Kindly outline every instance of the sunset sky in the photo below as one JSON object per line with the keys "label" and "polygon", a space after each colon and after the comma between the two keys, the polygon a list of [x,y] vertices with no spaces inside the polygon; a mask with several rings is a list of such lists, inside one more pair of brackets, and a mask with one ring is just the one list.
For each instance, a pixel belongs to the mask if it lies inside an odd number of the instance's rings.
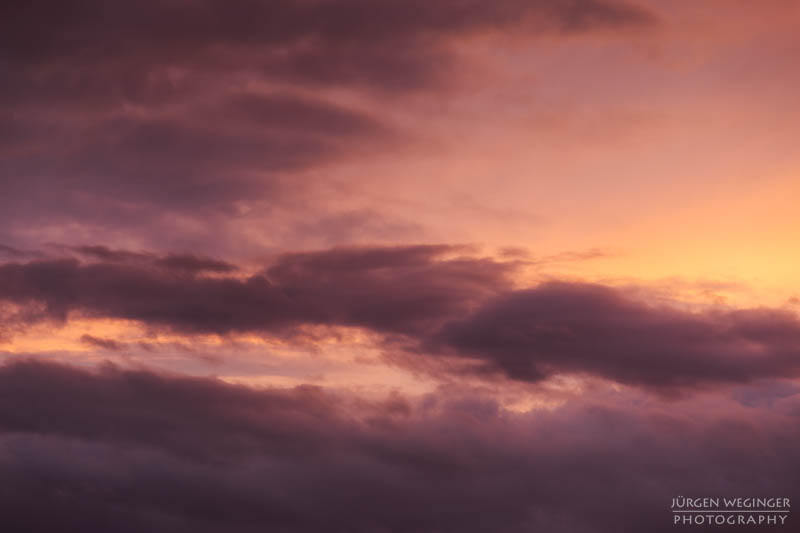
{"label": "sunset sky", "polygon": [[479,0],[77,0],[13,0],[0,5],[0,474],[0,519],[15,531],[324,532],[632,532],[703,528],[674,525],[670,505],[674,497],[800,497],[800,439],[800,149],[800,4],[790,0],[739,1]]}

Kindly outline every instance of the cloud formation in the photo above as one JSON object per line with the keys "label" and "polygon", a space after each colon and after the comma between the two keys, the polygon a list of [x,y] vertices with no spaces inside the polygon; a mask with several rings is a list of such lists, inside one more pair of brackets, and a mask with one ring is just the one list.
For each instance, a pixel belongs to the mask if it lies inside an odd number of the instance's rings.
{"label": "cloud formation", "polygon": [[245,277],[199,275],[211,272],[220,273],[234,269],[228,263],[186,255],[152,256],[97,247],[82,247],[77,250],[104,260],[84,263],[74,258],[40,260],[27,263],[7,263],[0,266],[0,299],[23,305],[44,305],[43,316],[64,321],[72,311],[95,316],[136,320],[188,333],[277,332],[295,325],[308,324],[361,326],[383,332],[410,333],[427,331],[447,317],[463,313],[482,299],[509,286],[508,274],[513,266],[488,259],[440,258],[444,253],[458,251],[457,247],[427,245],[403,247],[343,248],[321,252],[285,254],[264,272]]}
{"label": "cloud formation", "polygon": [[253,332],[280,337],[306,326],[354,326],[394,339],[386,349],[408,353],[397,361],[420,369],[445,357],[468,364],[469,372],[535,383],[556,375],[585,375],[665,391],[800,375],[800,320],[789,310],[763,308],[745,309],[713,308],[697,311],[650,304],[623,290],[595,284],[548,282],[526,289],[515,288],[511,280],[518,264],[462,255],[467,251],[456,246],[426,246],[336,248],[323,251],[282,254],[260,274],[240,275],[235,265],[207,257],[137,253],[90,246],[74,249],[91,262],[71,258],[0,264],[0,299],[30,311],[18,315],[27,320],[53,319],[63,321],[75,316],[127,319],[187,335]]}
{"label": "cloud formation", "polygon": [[[124,2],[89,1],[66,9],[61,2],[6,2],[0,11],[0,116],[2,171],[0,175],[0,218],[7,226],[0,239],[16,241],[20,233],[52,231],[73,223],[88,233],[121,231],[155,243],[164,237],[141,225],[143,220],[167,219],[176,233],[175,216],[211,231],[252,211],[263,217],[279,206],[299,212],[298,198],[308,202],[307,189],[326,179],[309,173],[332,162],[361,157],[380,147],[384,149],[403,138],[382,113],[367,112],[359,95],[386,92],[396,95],[438,87],[451,77],[451,44],[489,31],[577,33],[596,29],[639,27],[654,21],[646,10],[620,2],[551,0],[532,2],[505,0],[491,3],[455,0],[430,3],[389,0],[248,1],[232,5],[218,0],[184,1],[147,0],[132,6]],[[352,95],[346,98],[330,96],[337,91]]]}
{"label": "cloud formation", "polygon": [[585,373],[629,384],[665,388],[729,382],[745,382],[765,377],[796,375],[800,372],[800,322],[793,312],[774,309],[712,310],[696,312],[649,305],[613,288],[591,284],[551,282],[526,290],[512,292],[486,304],[465,320],[450,322],[436,336],[432,344],[485,361],[485,369],[499,371],[511,378],[526,381],[538,381],[557,373]]}
{"label": "cloud formation", "polygon": [[296,533],[319,530],[513,532],[545,529],[558,532],[673,531],[669,509],[672,497],[689,491],[719,495],[765,494],[795,497],[794,473],[800,464],[794,416],[727,404],[713,416],[704,416],[688,405],[666,408],[619,397],[610,403],[600,397],[549,411],[513,414],[480,395],[436,394],[417,400],[394,395],[382,400],[368,400],[309,387],[286,390],[255,390],[202,378],[180,378],[108,367],[94,373],[30,360],[0,366],[0,471],[5,481],[0,512],[8,521],[26,523],[26,531],[107,529],[117,531],[283,531]]}
{"label": "cloud formation", "polygon": [[[4,8],[2,32],[5,53],[14,67],[20,66],[27,71],[49,66],[103,66],[99,73],[80,72],[70,79],[62,70],[46,80],[78,85],[86,90],[102,91],[91,95],[96,102],[115,97],[117,92],[134,99],[168,95],[174,87],[168,76],[136,79],[144,71],[180,66],[191,70],[206,64],[208,70],[226,71],[244,69],[263,72],[266,76],[316,83],[354,83],[385,87],[429,84],[440,64],[443,40],[496,29],[502,30],[579,32],[595,29],[645,25],[654,21],[654,16],[644,9],[628,3],[597,0],[539,0],[532,2],[504,0],[488,4],[471,0],[447,0],[433,4],[416,1],[383,0],[375,2],[357,0],[245,2],[234,7],[223,1],[179,2],[151,0],[132,7],[120,2],[88,2],[68,11],[56,1],[12,2]],[[30,32],[43,27],[49,31],[39,39],[30,39]],[[111,87],[99,82],[111,74],[118,83]]]}
{"label": "cloud formation", "polygon": [[[25,531],[154,532],[552,533],[675,532],[669,505],[674,496],[799,497],[800,331],[793,264],[796,182],[796,30],[783,2],[664,6],[642,0],[89,0],[0,2],[0,446],[0,525]],[[639,290],[575,281],[582,279],[631,279]],[[785,307],[730,307],[724,299],[733,290],[737,299]],[[666,300],[700,292],[709,305]],[[447,244],[478,241],[484,248]]]}

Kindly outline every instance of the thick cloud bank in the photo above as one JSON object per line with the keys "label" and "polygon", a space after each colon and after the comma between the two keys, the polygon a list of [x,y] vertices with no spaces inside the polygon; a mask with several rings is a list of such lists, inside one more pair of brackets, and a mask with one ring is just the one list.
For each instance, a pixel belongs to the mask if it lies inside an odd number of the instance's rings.
{"label": "thick cloud bank", "polygon": [[486,370],[498,370],[513,378],[526,381],[537,381],[555,373],[587,373],[630,384],[658,387],[691,386],[705,383],[744,382],[763,377],[796,376],[800,368],[800,322],[792,312],[773,309],[714,310],[693,312],[648,305],[609,287],[591,284],[551,282],[528,290],[515,291],[489,302],[467,319],[448,323],[436,336],[436,344],[486,362]]}
{"label": "thick cloud bank", "polygon": [[621,396],[579,400],[548,413],[510,414],[479,394],[440,393],[415,400],[394,396],[378,401],[305,387],[288,390],[254,390],[209,379],[172,377],[108,368],[95,373],[29,360],[0,367],[0,474],[4,479],[0,509],[5,524],[24,524],[24,531],[285,531],[418,532],[422,531],[505,532],[539,531],[592,532],[672,531],[671,497],[688,494],[794,496],[799,465],[796,393],[781,400],[781,409],[762,409],[726,402],[706,406],[704,414],[688,405],[663,405]]}

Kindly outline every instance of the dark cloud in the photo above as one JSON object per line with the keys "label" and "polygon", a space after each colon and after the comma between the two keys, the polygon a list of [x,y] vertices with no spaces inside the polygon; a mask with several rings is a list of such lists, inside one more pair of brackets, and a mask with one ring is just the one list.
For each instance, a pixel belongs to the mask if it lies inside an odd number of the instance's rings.
{"label": "dark cloud", "polygon": [[42,128],[42,136],[27,149],[8,157],[0,182],[8,206],[4,214],[18,223],[31,217],[44,217],[51,222],[74,217],[86,222],[108,225],[125,225],[125,215],[131,217],[130,224],[148,216],[160,216],[163,209],[192,216],[236,213],[236,201],[270,199],[275,204],[303,186],[284,180],[283,173],[300,171],[334,159],[358,142],[362,151],[373,143],[390,138],[388,128],[365,114],[327,103],[285,94],[272,95],[237,93],[217,103],[193,107],[187,111],[151,116],[117,116],[95,124],[87,123],[78,128]]}
{"label": "dark cloud", "polygon": [[158,255],[84,246],[75,249],[93,261],[84,262],[71,258],[0,264],[0,299],[18,306],[17,321],[66,320],[72,315],[127,319],[187,334],[253,332],[274,335],[295,334],[302,325],[363,327],[384,335],[397,355],[394,362],[431,371],[442,361],[451,360],[472,371],[533,383],[558,374],[586,375],[666,391],[800,375],[800,322],[791,311],[765,308],[735,310],[716,308],[693,312],[672,307],[651,305],[631,293],[601,285],[550,282],[528,289],[514,289],[510,280],[517,263],[465,256],[465,247],[427,246],[334,248],[327,251],[282,254],[264,272],[241,276],[234,265],[210,258],[187,255]]}
{"label": "dark cloud", "polygon": [[122,349],[122,345],[118,342],[112,339],[100,338],[87,334],[83,334],[80,339],[83,343],[91,347],[107,350],[117,351]]}
{"label": "dark cloud", "polygon": [[236,330],[266,329],[293,322],[303,315],[295,305],[261,275],[242,280],[234,279],[199,278],[191,275],[178,275],[158,269],[143,267],[134,264],[102,263],[82,264],[73,258],[19,264],[8,264],[0,267],[0,290],[6,300],[22,304],[38,302],[45,306],[46,316],[64,321],[70,312],[81,311],[89,315],[131,319],[187,331],[223,333]]}
{"label": "dark cloud", "polygon": [[[149,1],[130,6],[124,3],[92,1],[68,8],[51,1],[5,3],[2,16],[3,51],[11,65],[22,65],[30,70],[54,64],[110,67],[116,61],[121,75],[134,69],[124,81],[136,82],[135,74],[161,66],[220,69],[247,68],[260,70],[267,76],[274,72],[277,77],[307,81],[364,83],[382,86],[426,84],[437,65],[430,62],[442,40],[494,29],[577,31],[642,25],[653,22],[654,17],[642,8],[620,2],[592,0],[542,0],[531,2],[510,0],[488,3],[471,0],[446,0],[432,4],[418,0],[249,1],[232,4],[216,0],[192,2]],[[145,80],[139,80],[132,88],[122,87],[128,94],[147,93]],[[89,83],[76,75],[63,81]]]}
{"label": "dark cloud", "polygon": [[[325,418],[335,415],[335,399],[314,388],[302,387],[292,392],[261,393],[244,387],[229,386],[214,380],[195,378],[162,377],[146,372],[122,372],[109,367],[95,375],[67,367],[32,362],[6,366],[2,377],[5,400],[1,417],[4,431],[22,431],[36,433],[54,433],[73,437],[165,447],[180,455],[191,455],[208,460],[218,455],[225,457],[258,450],[279,452],[287,454],[324,445],[317,438],[326,427]],[[291,438],[285,438],[270,429],[271,424],[290,430]],[[175,416],[153,417],[161,407],[170,406]],[[37,398],[36,390],[46,388],[49,380],[54,386],[49,394]],[[68,396],[72,398],[68,403],[53,400]],[[15,405],[28,405],[24,410],[15,409]]]}
{"label": "dark cloud", "polygon": [[186,332],[226,333],[237,331],[277,331],[303,324],[350,325],[397,333],[418,333],[431,330],[445,318],[461,315],[481,300],[510,286],[507,277],[513,266],[486,259],[441,256],[464,251],[451,246],[410,246],[403,247],[342,248],[321,252],[289,254],[280,257],[266,272],[246,277],[210,276],[200,274],[229,272],[234,266],[213,259],[173,255],[142,260],[146,255],[108,249],[104,247],[83,247],[78,250],[102,260],[85,263],[72,259],[55,259],[0,265],[0,300],[43,308],[46,316],[64,321],[72,311],[95,316],[130,319]]}
{"label": "dark cloud", "polygon": [[153,263],[159,266],[171,270],[184,271],[190,273],[210,272],[223,273],[234,272],[238,268],[230,263],[210,258],[199,257],[189,254],[171,254],[158,259]]}
{"label": "dark cloud", "polygon": [[235,271],[239,268],[230,263],[212,258],[188,254],[169,254],[161,256],[151,253],[133,252],[126,250],[116,250],[100,245],[88,245],[66,248],[94,260],[98,260],[102,262],[135,264],[148,265],[174,272],[182,272],[190,274],[197,274],[205,272],[228,273]]}
{"label": "dark cloud", "polygon": [[220,232],[220,221],[239,218],[243,201],[263,214],[277,206],[290,205],[313,180],[302,173],[347,156],[360,156],[399,138],[391,126],[359,109],[328,100],[319,89],[388,90],[400,94],[408,90],[435,87],[451,77],[447,68],[454,63],[447,44],[487,30],[571,32],[602,28],[639,27],[654,18],[641,8],[614,2],[558,0],[485,2],[454,0],[440,2],[341,0],[223,2],[219,0],[121,2],[92,0],[67,7],[60,2],[44,0],[30,2],[6,1],[0,10],[0,127],[2,170],[0,174],[0,217],[10,235],[71,223],[130,232],[155,242],[161,238],[141,221],[179,216],[193,218],[193,225]]}
{"label": "dark cloud", "polygon": [[71,249],[81,254],[97,260],[113,262],[120,262],[143,261],[149,260],[151,256],[147,254],[133,252],[125,250],[114,250],[102,245],[86,245],[74,247]]}
{"label": "dark cloud", "polygon": [[561,533],[674,531],[669,505],[677,495],[797,497],[798,427],[794,416],[731,404],[707,417],[693,405],[658,406],[625,397],[588,399],[548,411],[513,415],[479,394],[433,394],[416,401],[395,395],[383,400],[369,400],[307,387],[288,390],[254,390],[209,379],[172,377],[109,367],[95,373],[31,361],[0,367],[0,495],[0,512],[6,524],[24,524],[25,531],[282,531],[296,533],[315,531],[392,532],[445,531],[518,533],[543,530]]}
{"label": "dark cloud", "polygon": [[612,288],[589,284],[552,282],[527,290],[515,291],[485,304],[468,319],[447,324],[432,341],[432,345],[483,361],[487,371],[498,371],[514,379],[536,382],[556,373],[586,373],[624,383],[666,388],[725,382],[745,382],[765,377],[776,377],[800,374],[800,322],[792,312],[768,309],[692,312],[648,305]]}
{"label": "dark cloud", "polygon": [[406,246],[394,247],[335,248],[326,252],[318,252],[287,254],[267,270],[267,276],[282,288],[295,301],[316,309],[334,322],[365,326],[379,331],[417,334],[431,330],[444,319],[460,315],[486,298],[510,287],[508,276],[513,270],[513,264],[466,257],[439,259],[440,254],[464,252],[457,247],[445,246]]}

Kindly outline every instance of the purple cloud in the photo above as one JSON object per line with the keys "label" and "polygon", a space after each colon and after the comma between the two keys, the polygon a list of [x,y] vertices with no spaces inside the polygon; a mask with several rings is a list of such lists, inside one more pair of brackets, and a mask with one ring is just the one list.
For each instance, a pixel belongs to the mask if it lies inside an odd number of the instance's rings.
{"label": "purple cloud", "polygon": [[411,532],[416,531],[517,532],[543,529],[567,533],[594,532],[673,531],[670,503],[678,495],[795,497],[800,456],[794,443],[800,436],[793,416],[726,403],[723,411],[705,415],[689,404],[665,406],[619,397],[609,402],[600,397],[571,403],[555,410],[514,415],[479,395],[433,394],[418,401],[397,396],[372,401],[305,387],[288,390],[256,390],[208,379],[171,377],[110,367],[94,372],[29,361],[0,366],[0,473],[5,481],[0,513],[9,523],[24,523],[26,531],[106,529],[117,531],[277,531],[298,532],[326,530]]}
{"label": "purple cloud", "polygon": [[467,363],[472,372],[532,383],[560,374],[594,376],[626,384],[667,391],[798,375],[800,371],[800,322],[791,311],[776,309],[711,309],[694,312],[664,306],[656,307],[615,288],[589,284],[549,282],[527,289],[513,289],[511,279],[517,264],[457,255],[465,250],[449,246],[409,246],[345,248],[281,255],[264,272],[240,276],[232,263],[190,255],[160,255],[112,250],[102,247],[77,247],[78,253],[96,260],[84,262],[71,258],[0,264],[0,299],[31,310],[24,318],[67,320],[72,314],[133,320],[186,334],[251,332],[282,336],[304,325],[351,326],[369,329],[399,343],[386,344],[389,351],[405,351],[402,364],[423,367],[446,356]]}
{"label": "purple cloud", "polygon": [[447,323],[430,342],[431,349],[454,352],[483,362],[485,372],[495,371],[517,380],[538,381],[554,374],[589,374],[624,383],[665,389],[731,382],[746,382],[760,378],[796,375],[800,372],[800,322],[792,312],[773,309],[717,310],[694,312],[649,305],[627,295],[622,291],[600,285],[551,282],[530,289],[511,292],[485,304],[467,319]]}
{"label": "purple cloud", "polygon": [[214,0],[190,3],[152,0],[137,3],[88,1],[65,9],[60,2],[42,1],[5,3],[0,12],[0,132],[2,167],[0,174],[0,219],[7,228],[0,238],[15,245],[19,234],[34,228],[77,223],[88,227],[117,228],[159,241],[141,222],[176,213],[217,230],[221,220],[236,220],[242,202],[255,203],[262,214],[282,205],[297,209],[298,192],[322,179],[306,172],[347,157],[358,157],[377,146],[383,148],[403,137],[388,123],[358,107],[334,101],[319,89],[398,93],[441,87],[456,59],[448,50],[450,42],[490,31],[572,33],[608,28],[637,28],[653,23],[654,17],[642,8],[620,2],[551,0],[532,2],[513,0],[490,2],[447,0],[432,4],[415,0],[251,1],[235,4]]}

